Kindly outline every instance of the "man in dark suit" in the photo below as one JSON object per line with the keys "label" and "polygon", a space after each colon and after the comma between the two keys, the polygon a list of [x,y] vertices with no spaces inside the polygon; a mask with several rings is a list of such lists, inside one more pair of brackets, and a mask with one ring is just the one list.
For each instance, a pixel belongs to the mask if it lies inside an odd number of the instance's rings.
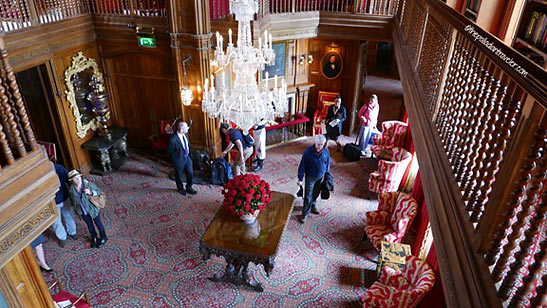
{"label": "man in dark suit", "polygon": [[334,140],[337,145],[337,151],[340,151],[341,145],[338,140],[338,138],[342,132],[342,124],[346,119],[346,111],[345,107],[341,105],[342,100],[340,96],[337,96],[334,101],[336,104],[329,106],[327,115],[326,120],[326,128],[327,132],[326,136],[327,140],[325,147],[328,147],[328,140]]}
{"label": "man in dark suit", "polygon": [[[175,171],[175,179],[178,191],[180,194],[185,195],[188,193],[193,195],[198,192],[192,188],[193,172],[193,166],[191,158],[189,154],[190,153],[190,149],[187,135],[189,128],[186,122],[178,121],[175,125],[175,131],[170,138],[168,144],[167,153],[171,158]],[[182,175],[183,169],[186,175],[186,180],[187,184],[185,189],[182,182]]]}

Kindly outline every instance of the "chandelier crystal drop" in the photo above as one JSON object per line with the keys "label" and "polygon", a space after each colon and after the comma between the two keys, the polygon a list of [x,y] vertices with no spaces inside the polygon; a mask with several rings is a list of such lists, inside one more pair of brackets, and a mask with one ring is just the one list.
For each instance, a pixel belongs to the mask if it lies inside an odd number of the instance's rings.
{"label": "chandelier crystal drop", "polygon": [[262,73],[266,64],[272,66],[275,62],[275,55],[272,45],[272,36],[265,31],[264,38],[258,37],[258,48],[253,47],[252,40],[250,22],[258,11],[258,2],[254,0],[230,0],[230,11],[238,22],[237,48],[232,42],[232,31],[229,29],[229,39],[225,53],[223,49],[223,38],[217,31],[216,35],[217,45],[214,55],[217,66],[221,69],[225,69],[231,65],[235,78],[232,86],[226,85],[225,70],[221,73],[221,80],[217,80],[217,87],[216,89],[213,74],[205,82],[202,104],[203,111],[208,113],[210,118],[218,118],[223,122],[232,121],[246,132],[263,119],[268,120],[283,116],[288,109],[287,96],[287,85],[283,78],[278,86],[278,77],[274,77],[274,88],[270,90],[268,76],[266,72],[262,89],[257,82],[257,74]]}

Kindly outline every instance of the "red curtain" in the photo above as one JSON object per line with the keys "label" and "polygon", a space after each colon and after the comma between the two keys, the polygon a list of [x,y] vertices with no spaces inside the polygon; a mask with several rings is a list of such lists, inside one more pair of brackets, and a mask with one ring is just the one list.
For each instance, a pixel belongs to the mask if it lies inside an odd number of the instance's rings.
{"label": "red curtain", "polygon": [[431,266],[435,273],[435,282],[431,290],[427,293],[424,296],[420,302],[417,307],[420,308],[439,308],[446,307],[445,302],[442,283],[441,281],[439,268],[438,261],[435,248],[434,242],[431,247],[430,251],[425,261]]}
{"label": "red curtain", "polygon": [[[416,231],[416,237],[412,247],[412,254],[418,256],[426,231],[429,221],[420,173],[418,170],[411,195],[416,201],[418,205],[418,211],[411,227]],[[440,275],[439,267],[434,243],[433,243],[426,259],[426,261],[433,269],[435,273],[436,279],[435,283],[430,291],[422,299],[417,307],[437,308],[441,308],[445,306],[444,295]]]}

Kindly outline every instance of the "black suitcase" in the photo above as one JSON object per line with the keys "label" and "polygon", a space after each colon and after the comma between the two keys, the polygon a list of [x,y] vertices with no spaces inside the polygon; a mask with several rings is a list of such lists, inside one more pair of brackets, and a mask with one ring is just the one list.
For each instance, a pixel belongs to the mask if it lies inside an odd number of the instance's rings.
{"label": "black suitcase", "polygon": [[361,153],[358,145],[354,143],[349,143],[344,146],[343,153],[344,157],[345,157],[350,161],[357,161],[360,159],[360,155]]}

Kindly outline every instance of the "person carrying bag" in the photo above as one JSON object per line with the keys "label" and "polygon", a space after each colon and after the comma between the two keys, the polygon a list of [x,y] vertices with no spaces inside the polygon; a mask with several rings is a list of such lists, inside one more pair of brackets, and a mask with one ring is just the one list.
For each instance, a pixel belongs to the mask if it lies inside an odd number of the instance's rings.
{"label": "person carrying bag", "polygon": [[[68,173],[69,180],[71,183],[69,190],[70,197],[75,211],[85,222],[91,235],[92,239],[91,247],[100,248],[104,246],[108,239],[102,223],[100,219],[100,208],[103,208],[106,204],[106,197],[98,186],[94,183],[82,178],[81,173],[77,170],[73,170]],[[96,226],[100,235],[100,239],[97,234],[95,227]]]}

